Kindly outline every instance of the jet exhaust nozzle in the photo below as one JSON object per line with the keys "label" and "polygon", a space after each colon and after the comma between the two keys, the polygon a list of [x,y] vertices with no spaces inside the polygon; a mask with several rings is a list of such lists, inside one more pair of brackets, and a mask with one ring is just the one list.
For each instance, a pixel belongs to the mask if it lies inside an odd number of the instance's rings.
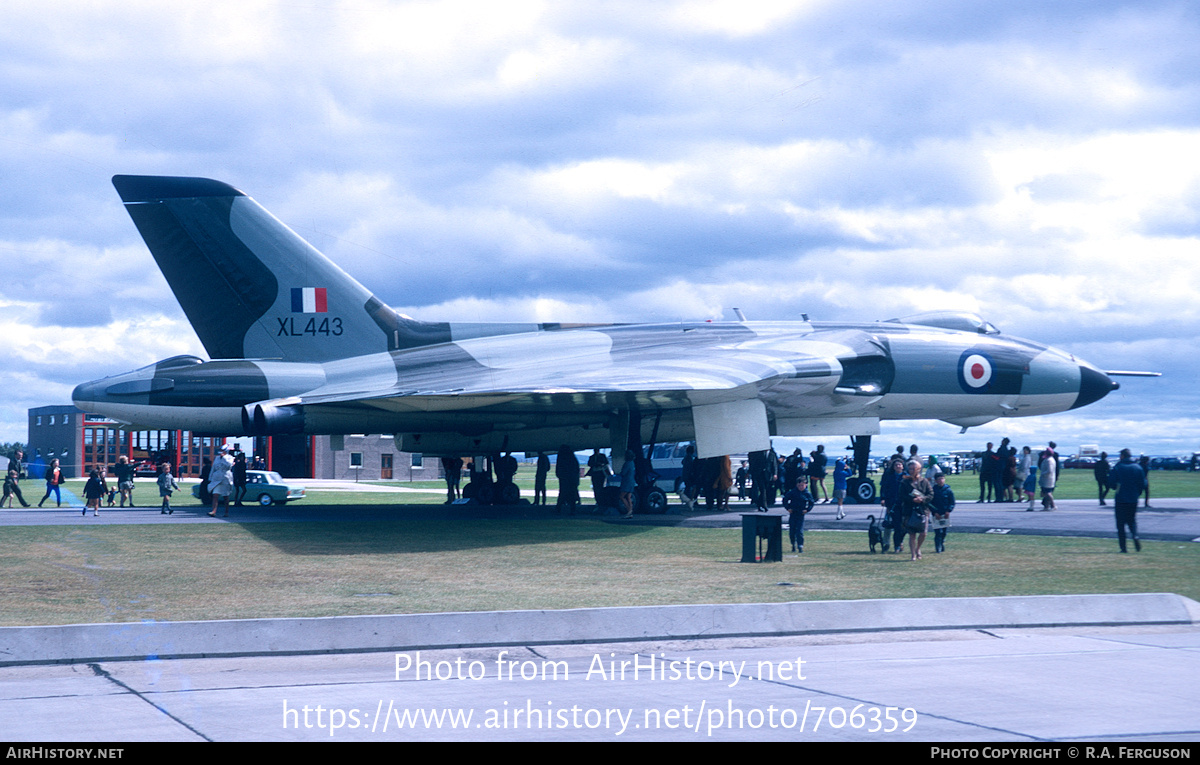
{"label": "jet exhaust nozzle", "polygon": [[269,404],[252,404],[243,407],[242,416],[243,428],[248,435],[282,435],[303,433],[305,421],[303,407],[291,405],[280,406]]}

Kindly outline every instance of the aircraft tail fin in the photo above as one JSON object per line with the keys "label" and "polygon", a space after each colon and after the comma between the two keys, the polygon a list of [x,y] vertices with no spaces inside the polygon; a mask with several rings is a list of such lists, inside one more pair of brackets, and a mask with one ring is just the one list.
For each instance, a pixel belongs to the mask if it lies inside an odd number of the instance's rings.
{"label": "aircraft tail fin", "polygon": [[269,358],[318,362],[450,340],[448,325],[420,323],[399,315],[251,198],[226,183],[204,178],[116,175],[113,184],[199,338],[212,358]]}

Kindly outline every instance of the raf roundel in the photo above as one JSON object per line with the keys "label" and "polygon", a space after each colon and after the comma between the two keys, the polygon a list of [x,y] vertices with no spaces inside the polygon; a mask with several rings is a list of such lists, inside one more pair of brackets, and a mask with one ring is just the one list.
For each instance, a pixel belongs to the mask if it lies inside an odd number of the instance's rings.
{"label": "raf roundel", "polygon": [[993,378],[993,366],[991,360],[984,354],[974,351],[967,351],[960,359],[958,374],[960,385],[968,392],[985,392]]}

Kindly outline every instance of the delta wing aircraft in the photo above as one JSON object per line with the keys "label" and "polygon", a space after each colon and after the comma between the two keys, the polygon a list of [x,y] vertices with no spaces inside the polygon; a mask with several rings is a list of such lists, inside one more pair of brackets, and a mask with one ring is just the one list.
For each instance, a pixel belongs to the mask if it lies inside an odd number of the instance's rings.
{"label": "delta wing aircraft", "polygon": [[1117,387],[1106,373],[1064,351],[1002,334],[992,325],[971,314],[935,313],[876,323],[768,322],[690,322],[598,325],[429,323],[395,312],[244,193],[222,182],[202,178],[117,175],[113,185],[211,359],[180,355],[125,374],[79,385],[72,394],[77,407],[141,428],[252,435],[393,433],[399,450],[440,455],[612,447],[618,460],[630,443],[695,440],[700,458],[767,449],[772,436],[877,435],[881,420],[937,419],[965,428],[1002,418],[1055,413],[1092,404]]}

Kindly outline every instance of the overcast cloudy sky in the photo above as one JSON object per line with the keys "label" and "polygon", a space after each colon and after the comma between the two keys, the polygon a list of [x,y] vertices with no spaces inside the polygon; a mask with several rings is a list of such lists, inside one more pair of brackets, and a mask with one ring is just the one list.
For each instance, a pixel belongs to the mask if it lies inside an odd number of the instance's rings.
{"label": "overcast cloudy sky", "polygon": [[250,194],[392,305],[421,319],[611,321],[730,317],[737,306],[753,319],[879,320],[932,309],[975,310],[1006,332],[1063,347],[1105,369],[1153,369],[1164,378],[1122,380],[1122,390],[1077,413],[994,423],[961,435],[947,423],[885,423],[880,452],[912,439],[931,449],[970,448],[1008,434],[1019,444],[1056,440],[1067,453],[1083,442],[1166,454],[1199,451],[1200,295],[1200,7],[1195,2],[739,0],[680,2],[509,2],[4,0],[0,13],[0,440],[25,440],[27,407],[68,403],[75,384],[201,348],[109,183],[113,173],[195,175],[222,179]]}

